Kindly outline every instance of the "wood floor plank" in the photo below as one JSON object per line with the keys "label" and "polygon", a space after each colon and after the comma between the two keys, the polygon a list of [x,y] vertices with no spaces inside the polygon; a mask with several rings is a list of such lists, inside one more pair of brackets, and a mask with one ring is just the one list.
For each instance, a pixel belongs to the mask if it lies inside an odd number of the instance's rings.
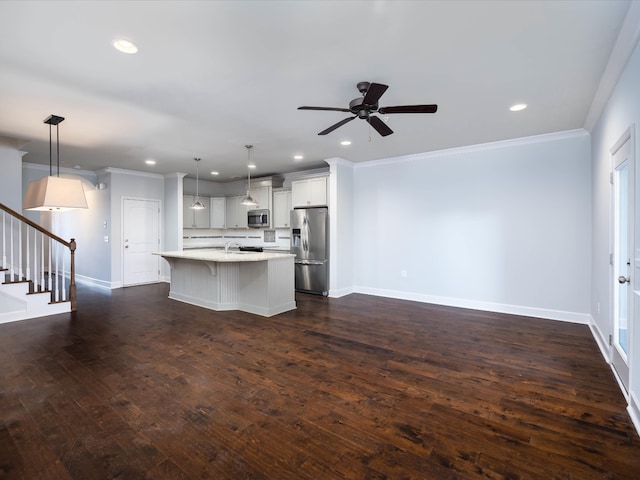
{"label": "wood floor plank", "polygon": [[168,285],[157,284],[108,291],[78,286],[79,312],[0,325],[0,477],[15,479],[301,479],[305,480],[386,479],[639,479],[640,441],[627,413],[625,401],[587,326],[354,294],[338,299],[298,294],[296,310],[269,318],[238,312],[214,312],[167,299]]}

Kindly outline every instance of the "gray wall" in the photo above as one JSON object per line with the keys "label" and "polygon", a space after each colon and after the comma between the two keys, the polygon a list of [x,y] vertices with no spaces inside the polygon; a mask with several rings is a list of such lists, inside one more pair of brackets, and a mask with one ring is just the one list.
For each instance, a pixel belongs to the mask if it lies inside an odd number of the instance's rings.
{"label": "gray wall", "polygon": [[355,290],[367,293],[445,304],[576,321],[587,323],[589,319],[590,234],[590,147],[588,134],[581,130],[518,140],[366,163],[356,165],[354,181]]}
{"label": "gray wall", "polygon": [[[161,219],[164,214],[164,177],[160,175],[120,169],[108,168],[99,172],[100,181],[106,183],[110,198],[111,219],[110,240],[110,286],[114,288],[121,287],[123,278],[122,265],[122,207],[124,198],[159,200],[161,207]],[[162,233],[165,225],[160,225]]]}
{"label": "gray wall", "polygon": [[[612,250],[610,238],[611,226],[611,185],[609,181],[609,174],[612,170],[610,150],[627,129],[631,128],[635,133],[640,120],[640,47],[636,47],[596,126],[592,132],[592,179],[593,202],[592,233],[593,244],[592,255],[593,267],[591,281],[591,310],[594,323],[594,330],[603,350],[608,351],[609,347],[606,340],[613,330],[612,283],[612,274],[609,263],[609,255]],[[630,395],[632,408],[631,413],[636,425],[640,430],[640,323],[638,319],[640,315],[640,303],[638,294],[634,293],[635,301],[635,312],[630,329]],[[638,138],[636,133],[635,150],[636,177],[635,182],[636,195],[635,216],[635,262],[640,261],[640,203],[638,203],[640,188],[640,152]],[[634,268],[631,274],[634,292],[640,289],[640,269]]]}
{"label": "gray wall", "polygon": [[0,137],[0,167],[2,172],[0,175],[0,202],[12,209],[20,213],[22,212],[22,185],[21,181],[22,173],[22,156],[13,140],[5,137]]}

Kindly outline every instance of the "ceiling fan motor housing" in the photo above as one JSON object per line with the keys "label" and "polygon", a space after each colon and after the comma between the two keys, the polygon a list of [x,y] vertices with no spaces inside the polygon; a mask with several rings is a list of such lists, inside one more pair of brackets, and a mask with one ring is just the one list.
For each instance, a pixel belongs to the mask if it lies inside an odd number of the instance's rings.
{"label": "ceiling fan motor housing", "polygon": [[349,108],[352,113],[363,119],[368,117],[370,113],[377,111],[378,107],[378,104],[363,104],[364,97],[359,97],[352,100],[349,104]]}
{"label": "ceiling fan motor housing", "polygon": [[364,82],[360,82],[357,84],[357,88],[362,95],[364,96],[368,90],[370,86],[370,82],[362,81]]}

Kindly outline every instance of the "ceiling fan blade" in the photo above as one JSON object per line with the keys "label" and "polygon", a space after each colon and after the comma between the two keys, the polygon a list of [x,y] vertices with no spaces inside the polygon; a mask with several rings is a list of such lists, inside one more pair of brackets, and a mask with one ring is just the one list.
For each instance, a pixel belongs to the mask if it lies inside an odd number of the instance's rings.
{"label": "ceiling fan blade", "polygon": [[337,111],[350,113],[350,110],[346,108],[332,107],[327,107],[307,106],[298,107],[298,110],[311,110],[332,111]]}
{"label": "ceiling fan blade", "polygon": [[395,106],[379,108],[378,112],[382,114],[407,113],[436,113],[438,106],[434,104],[429,105],[415,105]]}
{"label": "ceiling fan blade", "polygon": [[392,134],[393,132],[379,117],[375,116],[371,116],[367,118],[367,121],[382,137]]}
{"label": "ceiling fan blade", "polygon": [[375,83],[371,83],[363,99],[362,103],[366,105],[375,105],[383,94],[388,89],[387,85]]}
{"label": "ceiling fan blade", "polygon": [[357,117],[358,116],[353,116],[355,117],[350,117],[343,120],[333,125],[319,133],[317,134],[320,135],[326,135],[329,133],[351,121]]}

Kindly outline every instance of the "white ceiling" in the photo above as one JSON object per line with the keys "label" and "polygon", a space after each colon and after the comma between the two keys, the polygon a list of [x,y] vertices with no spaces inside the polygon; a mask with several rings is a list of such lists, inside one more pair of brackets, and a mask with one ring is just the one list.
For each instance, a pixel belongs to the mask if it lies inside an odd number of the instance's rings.
{"label": "white ceiling", "polygon": [[[3,1],[0,7],[0,136],[24,140],[25,162],[49,164],[49,131],[43,120],[52,113],[67,118],[60,126],[61,166],[95,170],[106,166],[161,173],[180,171],[195,175],[194,157],[201,157],[200,173],[219,170],[218,182],[246,175],[247,153],[244,144],[253,144],[252,161],[258,166],[252,177],[308,169],[324,165],[323,159],[338,157],[358,162],[553,132],[582,128],[630,2],[626,1],[410,1],[388,0],[364,1]],[[387,123],[396,133],[383,138],[359,118],[323,137],[316,134],[349,115],[338,112],[296,110],[301,105],[344,107],[359,94],[355,86],[360,80],[388,84],[379,106],[438,103],[437,114],[389,114]],[[110,44],[118,36],[135,41],[141,50],[135,56],[118,53]],[[510,104],[525,102],[530,108],[518,113],[509,112]],[[150,157],[158,162],[152,168],[143,163]],[[349,148],[339,145],[344,138],[353,141]],[[295,153],[305,155],[302,161],[292,160]]]}

